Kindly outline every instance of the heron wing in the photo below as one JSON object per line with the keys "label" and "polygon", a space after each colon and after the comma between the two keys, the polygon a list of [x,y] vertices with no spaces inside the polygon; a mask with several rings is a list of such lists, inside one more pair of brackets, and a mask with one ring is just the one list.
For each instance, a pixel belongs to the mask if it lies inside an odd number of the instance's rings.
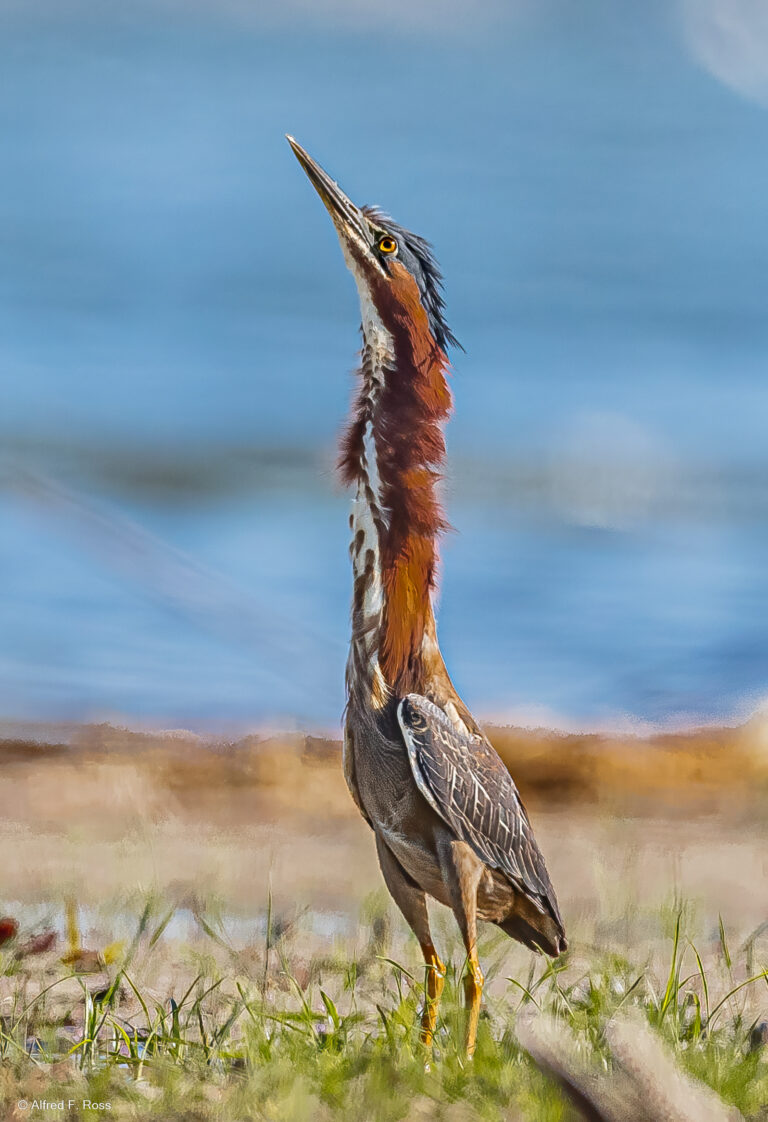
{"label": "heron wing", "polygon": [[414,777],[423,796],[459,838],[470,845],[484,863],[500,871],[542,911],[549,911],[560,922],[556,896],[515,784],[500,757],[483,736],[472,737],[458,730],[439,706],[417,694],[410,694],[399,703],[398,716]]}

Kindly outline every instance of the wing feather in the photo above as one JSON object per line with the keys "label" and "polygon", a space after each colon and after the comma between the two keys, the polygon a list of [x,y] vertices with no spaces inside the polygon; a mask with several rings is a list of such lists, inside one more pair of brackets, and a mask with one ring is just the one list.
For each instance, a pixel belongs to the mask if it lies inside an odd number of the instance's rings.
{"label": "wing feather", "polygon": [[461,733],[439,707],[421,695],[411,693],[399,703],[398,716],[414,777],[425,799],[461,840],[467,842],[487,865],[500,871],[543,912],[548,912],[561,923],[556,896],[514,781],[499,756],[485,738]]}

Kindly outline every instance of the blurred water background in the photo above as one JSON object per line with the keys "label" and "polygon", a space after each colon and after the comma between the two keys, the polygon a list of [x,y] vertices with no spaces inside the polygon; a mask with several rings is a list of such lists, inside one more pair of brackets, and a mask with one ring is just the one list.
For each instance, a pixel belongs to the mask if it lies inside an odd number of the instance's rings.
{"label": "blurred water background", "polygon": [[467,350],[456,354],[447,505],[457,531],[445,541],[440,613],[441,638],[456,684],[480,718],[596,726],[736,719],[757,704],[768,688],[768,206],[768,17],[761,0],[704,0],[641,4],[432,0],[377,5],[368,0],[108,4],[65,0],[0,0],[0,717],[56,720],[114,719],[206,729],[270,724],[335,728],[340,720],[349,592],[346,498],[333,479],[334,443],[350,396],[357,343],[357,300],[326,216],[282,138],[292,131],[359,202],[375,202],[434,243],[446,275],[450,323]]}

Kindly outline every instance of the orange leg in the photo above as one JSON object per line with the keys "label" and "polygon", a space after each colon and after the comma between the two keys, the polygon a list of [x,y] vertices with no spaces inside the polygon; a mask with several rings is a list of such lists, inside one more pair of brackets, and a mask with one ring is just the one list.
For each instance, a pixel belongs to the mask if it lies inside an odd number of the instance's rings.
{"label": "orange leg", "polygon": [[472,1057],[475,1049],[479,1016],[484,982],[484,977],[476,953],[476,949],[473,944],[469,951],[467,970],[464,980],[465,1003],[467,1014],[466,1039],[466,1053],[468,1058]]}
{"label": "orange leg", "polygon": [[420,944],[427,968],[426,974],[425,1003],[421,1020],[421,1042],[429,1048],[432,1044],[440,999],[444,985],[445,977],[445,967],[431,942]]}
{"label": "orange leg", "polygon": [[440,839],[439,850],[443,875],[450,894],[452,908],[461,932],[467,958],[467,967],[464,983],[466,1014],[466,1056],[471,1058],[475,1050],[484,979],[477,956],[477,892],[483,870],[483,864],[466,843],[445,835]]}
{"label": "orange leg", "polygon": [[426,970],[425,1002],[421,1020],[421,1041],[429,1047],[433,1040],[440,997],[444,986],[445,968],[436,951],[432,942],[425,894],[404,871],[381,838],[377,833],[377,849],[381,868],[389,891],[418,940],[425,960]]}

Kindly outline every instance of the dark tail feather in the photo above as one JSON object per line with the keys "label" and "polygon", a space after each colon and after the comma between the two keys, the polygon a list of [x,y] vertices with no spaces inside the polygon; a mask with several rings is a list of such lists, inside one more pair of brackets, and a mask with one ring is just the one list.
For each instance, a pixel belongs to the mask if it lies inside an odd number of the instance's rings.
{"label": "dark tail feather", "polygon": [[556,957],[567,949],[568,944],[562,927],[550,916],[538,913],[535,918],[535,924],[519,914],[512,914],[498,924],[509,936],[534,951],[543,952],[551,957]]}

